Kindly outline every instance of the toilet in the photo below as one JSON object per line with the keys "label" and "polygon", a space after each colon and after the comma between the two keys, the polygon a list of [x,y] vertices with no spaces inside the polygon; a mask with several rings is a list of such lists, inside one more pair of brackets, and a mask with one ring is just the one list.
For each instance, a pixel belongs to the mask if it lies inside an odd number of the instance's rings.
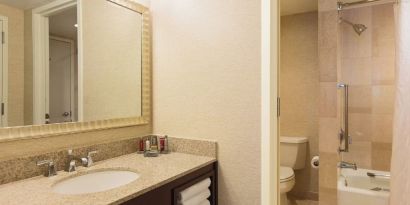
{"label": "toilet", "polygon": [[295,183],[295,177],[294,170],[304,169],[305,165],[307,150],[307,144],[308,140],[307,137],[294,137],[280,136],[280,147],[281,151],[280,156],[280,194],[281,205],[288,205],[287,193],[294,187]]}

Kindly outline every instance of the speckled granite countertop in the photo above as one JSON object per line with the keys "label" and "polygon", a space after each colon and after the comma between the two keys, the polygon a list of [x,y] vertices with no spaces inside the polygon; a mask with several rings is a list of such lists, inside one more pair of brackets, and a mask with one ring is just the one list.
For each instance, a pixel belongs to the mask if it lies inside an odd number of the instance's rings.
{"label": "speckled granite countertop", "polygon": [[[80,205],[113,204],[119,204],[129,200],[165,184],[177,178],[206,166],[216,161],[216,158],[179,153],[172,153],[154,158],[145,158],[140,154],[130,154],[95,163],[91,168],[78,167],[77,171],[73,173],[69,173],[62,171],[58,172],[58,176],[48,177],[40,176],[10,183],[6,184],[0,186],[0,204],[14,205],[29,204],[42,204],[73,204]],[[86,172],[92,172],[100,169],[113,169],[128,170],[137,172],[140,176],[137,180],[126,185],[113,189],[107,191],[89,194],[75,195],[63,195],[52,192],[52,186],[56,183],[66,178],[72,177],[74,175]]]}

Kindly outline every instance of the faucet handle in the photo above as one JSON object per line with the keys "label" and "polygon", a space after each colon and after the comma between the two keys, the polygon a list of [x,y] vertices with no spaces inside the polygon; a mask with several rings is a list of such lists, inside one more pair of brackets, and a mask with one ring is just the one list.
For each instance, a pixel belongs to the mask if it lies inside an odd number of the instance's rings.
{"label": "faucet handle", "polygon": [[42,160],[37,162],[37,166],[41,166],[46,165],[48,166],[48,170],[44,175],[47,177],[49,177],[57,175],[57,173],[55,165],[53,160]]}
{"label": "faucet handle", "polygon": [[93,155],[98,153],[98,151],[90,151],[92,152],[88,152],[87,157],[88,158],[82,159],[82,161],[84,166],[89,167],[93,165],[93,161],[92,156]]}
{"label": "faucet handle", "polygon": [[98,151],[92,151],[88,152],[88,155],[86,156],[91,157],[93,155],[98,153]]}

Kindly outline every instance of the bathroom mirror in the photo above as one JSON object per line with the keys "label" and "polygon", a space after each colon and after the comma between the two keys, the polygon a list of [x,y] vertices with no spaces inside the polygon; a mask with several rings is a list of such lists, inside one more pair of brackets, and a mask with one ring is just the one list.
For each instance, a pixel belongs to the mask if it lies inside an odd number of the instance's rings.
{"label": "bathroom mirror", "polygon": [[88,0],[84,1],[70,0],[0,0],[0,26],[3,42],[0,46],[0,80],[1,116],[0,125],[1,129],[33,125],[72,123],[77,122],[82,123],[100,121],[116,122],[120,120],[129,124],[148,123],[150,92],[150,36],[148,10],[139,4],[126,0]]}

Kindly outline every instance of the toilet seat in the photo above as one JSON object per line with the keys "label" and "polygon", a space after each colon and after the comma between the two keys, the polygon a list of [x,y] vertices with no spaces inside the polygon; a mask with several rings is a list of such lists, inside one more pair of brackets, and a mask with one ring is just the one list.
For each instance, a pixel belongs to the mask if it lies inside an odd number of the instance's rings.
{"label": "toilet seat", "polygon": [[289,167],[281,166],[280,169],[280,183],[285,182],[287,182],[295,179],[293,178],[295,177],[293,169]]}
{"label": "toilet seat", "polygon": [[[295,175],[293,169],[289,167],[282,167],[281,165],[280,170],[280,192],[281,194],[285,194],[291,190],[294,187],[295,183]],[[282,197],[284,197],[283,195]]]}

